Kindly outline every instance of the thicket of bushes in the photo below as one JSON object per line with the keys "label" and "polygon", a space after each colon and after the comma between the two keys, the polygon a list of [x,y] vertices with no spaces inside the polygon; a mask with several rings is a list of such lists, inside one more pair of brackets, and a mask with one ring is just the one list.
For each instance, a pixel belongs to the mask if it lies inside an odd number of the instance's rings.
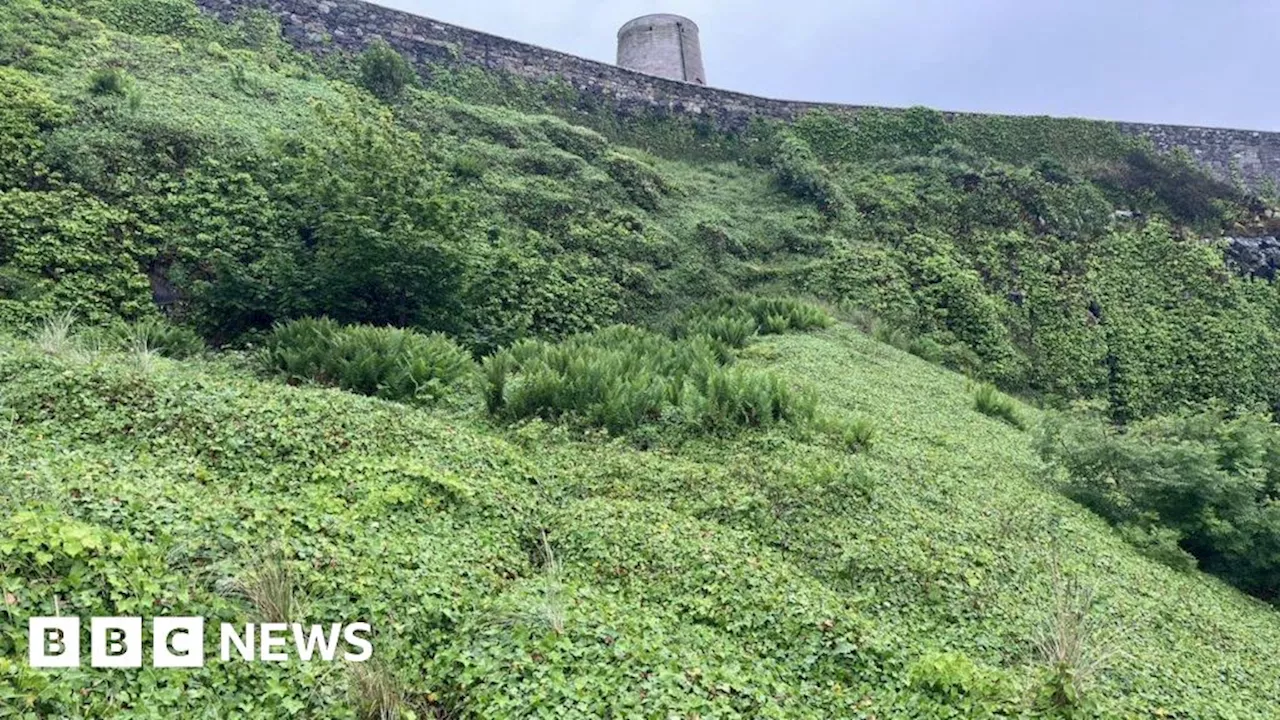
{"label": "thicket of bushes", "polygon": [[1042,456],[1065,472],[1064,492],[1114,524],[1125,538],[1153,557],[1180,569],[1198,566],[1257,596],[1272,601],[1280,600],[1280,429],[1263,415],[1212,410],[1152,418],[1119,431],[1096,419],[1062,416],[1048,423],[1039,443]]}

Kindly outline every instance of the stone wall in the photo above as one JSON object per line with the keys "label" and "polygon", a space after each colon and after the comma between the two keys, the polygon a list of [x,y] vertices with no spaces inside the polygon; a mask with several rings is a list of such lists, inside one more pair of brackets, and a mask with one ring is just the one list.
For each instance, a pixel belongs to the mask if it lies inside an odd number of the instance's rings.
{"label": "stone wall", "polygon": [[[280,18],[286,39],[302,50],[321,55],[336,51],[358,51],[379,36],[416,63],[465,63],[537,80],[560,78],[584,93],[610,96],[624,112],[630,109],[649,109],[704,118],[723,129],[741,128],[755,115],[787,119],[817,109],[853,114],[868,107],[770,99],[646,75],[540,47],[489,35],[357,0],[195,0],[202,9],[229,21],[245,8],[265,8]],[[1182,146],[1218,176],[1227,177],[1234,166],[1248,183],[1256,185],[1268,178],[1280,183],[1280,133],[1131,123],[1115,123],[1123,132],[1148,137],[1163,151]]]}

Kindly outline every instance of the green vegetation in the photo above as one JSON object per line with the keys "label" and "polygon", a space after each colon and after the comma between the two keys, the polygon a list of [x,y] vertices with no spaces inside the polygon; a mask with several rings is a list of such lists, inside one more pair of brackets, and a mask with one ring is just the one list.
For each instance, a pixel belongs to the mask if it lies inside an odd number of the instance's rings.
{"label": "green vegetation", "polygon": [[[21,482],[4,485],[0,583],[14,597],[0,628],[0,698],[43,715],[221,715],[353,717],[359,708],[382,702],[468,717],[594,717],[610,709],[652,715],[831,717],[863,712],[893,718],[989,714],[1059,717],[1056,679],[1090,672],[1081,692],[1105,716],[1159,715],[1267,717],[1280,673],[1269,651],[1280,639],[1275,612],[1200,574],[1175,572],[1136,553],[1103,522],[1040,483],[1039,462],[1022,433],[978,415],[964,379],[844,328],[762,338],[739,364],[823,387],[820,411],[878,419],[880,435],[870,451],[857,454],[789,427],[702,438],[648,452],[623,439],[566,437],[562,427],[536,420],[499,431],[475,412],[417,408],[341,392],[258,380],[233,359],[136,362],[129,356],[50,355],[24,342],[7,342],[0,362],[5,398],[0,467]],[[56,596],[63,614],[190,613],[233,623],[292,613],[271,608],[302,607],[308,618],[369,618],[381,669],[361,668],[356,677],[315,664],[211,664],[199,671],[30,671],[20,659],[27,615],[51,613]],[[1037,650],[1054,633],[1083,639],[1082,653]],[[1072,584],[1094,594],[1079,623],[1073,616]],[[144,691],[146,710],[125,698]]]}
{"label": "green vegetation", "polygon": [[1015,401],[1002,393],[994,386],[984,382],[976,390],[974,394],[974,401],[975,407],[980,413],[1003,421],[1018,429],[1026,429],[1025,425],[1018,412]]}
{"label": "green vegetation", "polygon": [[[1271,203],[1096,122],[944,116],[926,109],[758,122],[731,134],[699,121],[629,112],[594,94],[450,65],[416,68],[383,42],[356,56],[300,57],[261,10],[224,25],[200,14],[189,0],[9,0],[0,12],[0,717],[659,718],[1274,718],[1279,686],[1280,433],[1270,417],[1280,405],[1280,287],[1230,272],[1215,235],[1275,229]],[[217,622],[369,620],[376,656],[368,665],[217,663],[195,670],[33,670],[24,663],[27,617],[51,615],[198,615]]]}
{"label": "green vegetation", "polygon": [[264,362],[268,369],[279,373],[290,381],[313,381],[366,395],[407,402],[436,400],[466,379],[474,367],[470,357],[452,341],[440,334],[422,335],[413,331],[389,327],[343,326],[327,318],[297,320],[277,327],[266,340]]}
{"label": "green vegetation", "polygon": [[492,415],[510,420],[537,417],[552,420],[568,418],[619,433],[650,423],[685,425],[704,433],[741,427],[766,427],[783,422],[806,422],[813,419],[815,400],[807,393],[793,390],[776,374],[734,366],[724,366],[712,343],[701,337],[675,341],[631,327],[618,326],[556,344],[526,340],[485,360],[487,408]]}
{"label": "green vegetation", "polygon": [[384,40],[378,38],[360,58],[361,85],[371,93],[384,100],[393,100],[399,97],[405,89],[416,82],[417,76],[411,65]]}
{"label": "green vegetation", "polygon": [[1063,492],[1116,525],[1124,536],[1145,553],[1176,568],[1200,567],[1261,598],[1276,599],[1280,594],[1280,503],[1280,428],[1255,413],[1231,417],[1220,409],[1148,420],[1119,431],[1086,419],[1063,420],[1050,426],[1041,441],[1041,453],[1065,471]]}

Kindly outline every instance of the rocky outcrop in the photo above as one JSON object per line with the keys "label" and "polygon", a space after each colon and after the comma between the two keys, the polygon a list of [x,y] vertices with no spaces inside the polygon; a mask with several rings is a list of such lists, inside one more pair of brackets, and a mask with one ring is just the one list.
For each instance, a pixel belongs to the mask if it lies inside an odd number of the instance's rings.
{"label": "rocky outcrop", "polygon": [[1280,240],[1273,236],[1263,237],[1244,237],[1224,238],[1228,243],[1226,250],[1227,261],[1240,273],[1274,281],[1280,264]]}

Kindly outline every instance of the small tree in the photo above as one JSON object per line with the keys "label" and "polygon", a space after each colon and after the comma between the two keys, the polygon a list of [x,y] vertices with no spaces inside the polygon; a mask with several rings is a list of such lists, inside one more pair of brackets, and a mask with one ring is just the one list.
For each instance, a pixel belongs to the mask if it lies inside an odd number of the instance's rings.
{"label": "small tree", "polygon": [[465,201],[442,190],[439,172],[420,161],[424,154],[421,137],[398,127],[388,109],[369,116],[354,108],[333,111],[318,105],[327,133],[305,144],[286,164],[287,181],[279,187],[280,201],[293,209],[293,219],[302,239],[293,286],[295,313],[327,315],[341,322],[446,330],[456,315],[461,272],[459,251],[471,209]]}
{"label": "small tree", "polygon": [[416,72],[407,60],[384,40],[378,39],[365,50],[360,59],[361,84],[376,96],[385,101],[396,100],[406,87],[414,85],[417,80]]}

